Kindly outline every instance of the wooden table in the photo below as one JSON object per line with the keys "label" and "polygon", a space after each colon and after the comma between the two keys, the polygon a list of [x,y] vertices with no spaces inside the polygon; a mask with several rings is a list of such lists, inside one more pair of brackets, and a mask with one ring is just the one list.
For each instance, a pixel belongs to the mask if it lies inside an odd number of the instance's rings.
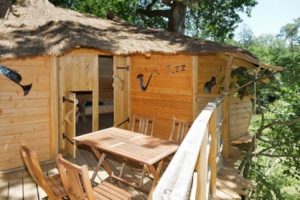
{"label": "wooden table", "polygon": [[150,193],[153,191],[159,179],[161,169],[163,165],[164,159],[170,155],[176,152],[178,145],[168,141],[134,132],[112,127],[104,130],[94,132],[80,136],[74,138],[77,145],[83,144],[90,146],[99,160],[98,164],[92,177],[92,181],[93,181],[100,167],[103,165],[103,167],[111,177],[115,178],[137,188],[138,186],[120,177],[114,175],[112,171],[109,166],[105,160],[105,157],[107,153],[142,164],[145,169],[145,166],[154,177]]}

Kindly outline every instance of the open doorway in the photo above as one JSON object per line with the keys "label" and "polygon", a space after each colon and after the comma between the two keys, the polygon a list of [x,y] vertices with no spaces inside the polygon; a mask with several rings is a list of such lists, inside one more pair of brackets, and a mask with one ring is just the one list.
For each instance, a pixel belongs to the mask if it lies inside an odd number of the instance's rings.
{"label": "open doorway", "polygon": [[[99,109],[99,130],[114,126],[114,108],[113,101],[114,103],[113,80],[113,56],[99,56],[98,72],[99,74],[99,103],[98,101]],[[78,111],[76,117],[76,136],[92,132],[92,91],[83,91],[75,93],[79,102],[78,105]]]}

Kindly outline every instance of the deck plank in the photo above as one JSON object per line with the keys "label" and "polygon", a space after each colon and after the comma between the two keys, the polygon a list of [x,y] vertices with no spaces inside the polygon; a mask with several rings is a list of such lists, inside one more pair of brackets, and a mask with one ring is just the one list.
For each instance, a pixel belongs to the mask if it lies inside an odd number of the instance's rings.
{"label": "deck plank", "polygon": [[0,178],[0,199],[7,200],[8,200],[8,194],[9,180],[5,178]]}
{"label": "deck plank", "polygon": [[24,196],[24,200],[38,200],[38,196],[37,185],[31,177],[26,177],[24,178],[23,179],[23,186]]}
{"label": "deck plank", "polygon": [[47,195],[44,191],[39,185],[38,188],[38,193],[37,191],[39,199],[45,199],[43,198],[47,197]]}
{"label": "deck plank", "polygon": [[8,199],[11,200],[23,200],[23,185],[22,178],[17,178],[19,179],[11,179],[9,185]]}

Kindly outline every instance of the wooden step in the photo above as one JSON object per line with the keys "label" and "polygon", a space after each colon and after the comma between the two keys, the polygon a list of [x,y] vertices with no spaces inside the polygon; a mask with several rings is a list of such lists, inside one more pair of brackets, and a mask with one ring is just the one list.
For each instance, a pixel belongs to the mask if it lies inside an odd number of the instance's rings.
{"label": "wooden step", "polygon": [[236,199],[238,200],[242,198],[241,197],[240,195],[246,195],[247,193],[247,189],[251,189],[254,188],[254,184],[250,181],[246,179],[239,174],[239,171],[233,168],[228,166],[224,166],[219,170],[217,178],[217,188],[215,196],[212,198],[217,200]]}
{"label": "wooden step", "polygon": [[231,140],[230,143],[233,145],[237,145],[249,143],[252,141],[253,137],[253,136],[248,134],[241,137],[237,138]]}

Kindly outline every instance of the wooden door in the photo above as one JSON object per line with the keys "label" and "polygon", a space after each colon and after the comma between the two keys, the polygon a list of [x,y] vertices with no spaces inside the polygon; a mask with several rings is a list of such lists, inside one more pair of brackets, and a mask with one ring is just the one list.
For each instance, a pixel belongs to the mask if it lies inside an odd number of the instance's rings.
{"label": "wooden door", "polygon": [[[65,111],[69,109],[64,108],[66,104],[62,102],[63,97],[66,96],[67,92],[74,91],[92,91],[92,102],[99,102],[99,92],[98,69],[98,55],[82,54],[73,54],[71,53],[58,58],[59,88],[59,136],[60,149],[64,149],[67,142],[63,139],[62,134],[66,132],[65,127],[68,125],[65,125]],[[99,114],[98,116],[99,110],[98,103],[93,103],[93,117],[92,121],[93,131],[100,129],[98,128]],[[66,152],[72,154],[72,152]]]}
{"label": "wooden door", "polygon": [[76,98],[76,93],[68,92],[66,92],[66,96],[64,98],[64,109],[65,107],[64,116],[64,123],[65,133],[64,131],[65,148],[66,152],[70,154],[75,158],[76,146],[75,144],[72,144],[73,140],[72,140],[76,135],[76,114],[78,101]]}
{"label": "wooden door", "polygon": [[[113,61],[113,75],[114,83],[113,81],[114,93],[114,126],[118,126],[121,123],[125,121],[130,117],[130,103],[129,98],[130,84],[129,80],[130,74],[130,59],[129,57],[121,56],[114,56]],[[128,123],[124,123],[124,124],[118,127],[127,129],[129,128]]]}

